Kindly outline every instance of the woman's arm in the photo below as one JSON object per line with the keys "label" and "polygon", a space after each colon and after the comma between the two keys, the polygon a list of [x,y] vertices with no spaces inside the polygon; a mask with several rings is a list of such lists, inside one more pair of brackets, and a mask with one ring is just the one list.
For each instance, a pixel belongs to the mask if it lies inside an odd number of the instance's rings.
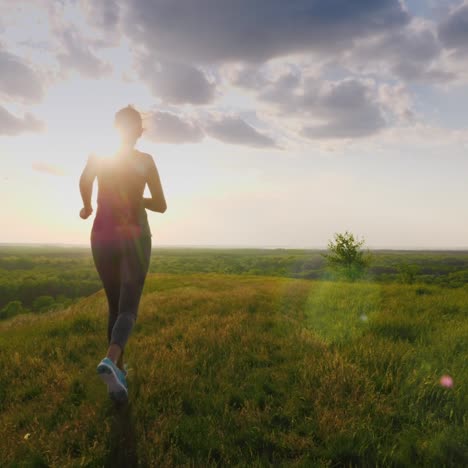
{"label": "woman's arm", "polygon": [[91,214],[93,210],[91,205],[91,201],[93,185],[94,180],[96,176],[96,163],[94,155],[89,155],[87,163],[80,177],[79,184],[80,191],[83,202],[83,208],[80,213],[80,215],[84,220]]}
{"label": "woman's arm", "polygon": [[148,154],[149,171],[148,169],[147,183],[152,196],[151,198],[143,198],[143,204],[146,209],[157,212],[163,213],[167,210],[167,206],[160,179],[159,174],[152,156]]}

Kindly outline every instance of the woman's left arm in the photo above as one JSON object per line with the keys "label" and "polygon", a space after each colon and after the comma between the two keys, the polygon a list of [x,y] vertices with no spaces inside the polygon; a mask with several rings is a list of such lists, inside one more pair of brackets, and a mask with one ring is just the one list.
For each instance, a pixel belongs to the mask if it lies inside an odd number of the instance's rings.
{"label": "woman's left arm", "polygon": [[87,163],[80,177],[79,184],[80,191],[83,202],[83,207],[80,212],[80,216],[82,219],[86,219],[92,214],[93,210],[91,205],[91,201],[93,185],[94,180],[97,174],[96,169],[96,156],[90,155],[88,159]]}

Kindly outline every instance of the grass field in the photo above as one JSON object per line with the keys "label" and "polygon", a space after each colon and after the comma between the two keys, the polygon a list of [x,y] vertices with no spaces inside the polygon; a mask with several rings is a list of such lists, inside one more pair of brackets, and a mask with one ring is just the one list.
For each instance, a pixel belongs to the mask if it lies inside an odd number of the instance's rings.
{"label": "grass field", "polygon": [[[106,299],[102,290],[63,310],[21,315],[0,322],[0,467],[137,466],[264,466],[273,465],[313,467],[364,466],[468,466],[468,365],[468,289],[381,283],[345,283],[273,277],[208,274],[152,274],[147,279],[137,322],[126,351],[129,373],[130,404],[119,408],[113,406],[94,370],[105,352]],[[442,386],[440,380],[445,375],[452,377],[454,385]]]}

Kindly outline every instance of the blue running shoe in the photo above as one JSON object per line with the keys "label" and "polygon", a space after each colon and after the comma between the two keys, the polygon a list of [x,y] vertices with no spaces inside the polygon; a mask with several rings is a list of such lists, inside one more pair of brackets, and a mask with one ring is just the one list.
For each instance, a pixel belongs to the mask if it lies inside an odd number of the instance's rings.
{"label": "blue running shoe", "polygon": [[126,377],[128,376],[128,372],[133,369],[129,368],[127,364],[124,364],[124,369],[121,369],[125,376]]}
{"label": "blue running shoe", "polygon": [[116,401],[124,401],[128,399],[128,388],[126,380],[126,374],[116,366],[112,360],[107,357],[104,357],[97,367],[97,373],[107,385],[110,398]]}

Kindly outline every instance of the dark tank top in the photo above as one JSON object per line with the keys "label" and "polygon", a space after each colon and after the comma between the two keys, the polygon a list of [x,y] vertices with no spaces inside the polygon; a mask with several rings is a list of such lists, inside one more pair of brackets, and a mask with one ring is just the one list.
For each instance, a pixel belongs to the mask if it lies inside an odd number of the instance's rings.
{"label": "dark tank top", "polygon": [[123,157],[116,156],[110,157],[102,157],[92,156],[95,166],[98,183],[97,209],[90,236],[95,240],[111,241],[121,239],[135,238],[142,236],[151,236],[146,210],[143,205],[143,195],[146,183],[147,168],[149,167],[146,154],[135,151],[131,155]]}

